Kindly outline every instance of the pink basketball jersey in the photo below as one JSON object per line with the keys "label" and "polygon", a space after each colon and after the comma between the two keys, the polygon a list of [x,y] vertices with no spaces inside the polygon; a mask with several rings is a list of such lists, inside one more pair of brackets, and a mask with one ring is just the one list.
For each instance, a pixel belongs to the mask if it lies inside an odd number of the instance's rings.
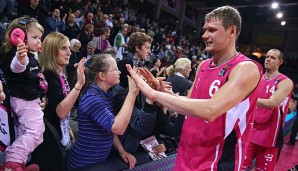
{"label": "pink basketball jersey", "polygon": [[[251,138],[251,142],[255,143],[255,144],[267,147],[281,147],[283,143],[283,134],[282,129],[284,122],[288,109],[291,93],[283,100],[283,102],[273,109],[262,108],[258,108],[258,106],[254,112],[254,124]],[[286,79],[290,79],[288,77],[282,74],[280,74],[275,77],[271,79],[265,79],[263,74],[258,86],[259,88],[259,99],[269,99],[273,95],[277,88],[280,82]]]}
{"label": "pink basketball jersey", "polygon": [[[253,93],[231,109],[217,118],[212,122],[208,122],[197,117],[187,116],[184,122],[182,133],[178,150],[177,159],[175,167],[175,171],[181,171],[196,170],[200,171],[227,170],[240,170],[246,148],[248,144],[253,122],[252,112],[255,107],[257,98],[257,89],[255,89]],[[210,99],[226,82],[230,73],[235,66],[241,62],[250,60],[250,59],[239,53],[237,55],[228,61],[221,65],[216,67],[211,67],[212,58],[203,63],[196,78],[190,98],[203,99]],[[257,64],[261,74],[261,66]]]}

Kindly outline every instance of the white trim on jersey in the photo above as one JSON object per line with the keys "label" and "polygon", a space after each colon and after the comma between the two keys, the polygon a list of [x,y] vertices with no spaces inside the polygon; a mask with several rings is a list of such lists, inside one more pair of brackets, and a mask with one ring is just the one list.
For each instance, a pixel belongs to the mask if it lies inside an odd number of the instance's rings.
{"label": "white trim on jersey", "polygon": [[209,171],[214,171],[214,165],[217,160],[219,151],[220,144],[219,143],[216,147],[215,158],[211,165],[211,170]]}
{"label": "white trim on jersey", "polygon": [[234,128],[235,124],[239,118],[239,122],[238,125],[240,130],[241,136],[245,130],[246,126],[246,115],[249,109],[250,105],[249,98],[248,98],[246,99],[235,106],[226,112],[226,122],[224,123],[229,123],[225,125],[225,134],[224,139],[231,133]]}

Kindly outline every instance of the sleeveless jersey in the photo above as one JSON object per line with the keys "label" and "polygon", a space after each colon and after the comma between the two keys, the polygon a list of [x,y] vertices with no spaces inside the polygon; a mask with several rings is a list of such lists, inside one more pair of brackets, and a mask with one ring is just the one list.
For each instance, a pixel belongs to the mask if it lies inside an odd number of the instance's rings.
{"label": "sleeveless jersey", "polygon": [[[208,122],[199,118],[191,116],[187,116],[184,122],[182,133],[178,150],[177,159],[175,167],[175,171],[195,171],[236,170],[241,170],[241,165],[244,158],[244,153],[248,144],[253,122],[252,112],[255,107],[257,98],[257,88],[250,95],[225,113],[221,115],[212,122]],[[237,55],[221,65],[213,68],[211,66],[212,58],[203,63],[196,78],[190,98],[203,99],[210,99],[215,93],[219,89],[227,82],[228,76],[234,67],[241,62],[251,60],[243,55],[239,53]],[[259,67],[260,75],[262,70],[260,65],[256,64]]]}
{"label": "sleeveless jersey", "polygon": [[[278,106],[273,109],[261,108],[257,107],[254,113],[254,124],[251,138],[251,142],[261,146],[268,147],[282,147],[283,143],[283,126],[286,115],[288,110],[289,103],[291,96],[291,92]],[[260,82],[258,86],[259,88],[259,99],[269,99],[273,95],[277,88],[280,82],[286,79],[290,79],[288,77],[282,74],[280,74],[275,77],[271,79],[265,79],[263,74]]]}

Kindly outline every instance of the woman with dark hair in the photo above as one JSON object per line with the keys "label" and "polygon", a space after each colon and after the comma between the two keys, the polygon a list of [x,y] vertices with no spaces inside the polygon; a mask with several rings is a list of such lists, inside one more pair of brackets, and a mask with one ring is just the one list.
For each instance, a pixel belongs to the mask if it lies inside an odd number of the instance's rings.
{"label": "woman with dark hair", "polygon": [[81,52],[84,54],[86,54],[87,50],[87,46],[88,42],[92,41],[94,37],[93,30],[94,32],[94,25],[91,23],[89,23],[84,26],[84,31],[80,34],[80,38],[79,39],[81,43]]}
{"label": "woman with dark hair", "polygon": [[166,77],[166,67],[161,67],[161,63],[160,59],[156,58],[155,58],[152,60],[153,66],[150,70],[150,71],[154,77]]}

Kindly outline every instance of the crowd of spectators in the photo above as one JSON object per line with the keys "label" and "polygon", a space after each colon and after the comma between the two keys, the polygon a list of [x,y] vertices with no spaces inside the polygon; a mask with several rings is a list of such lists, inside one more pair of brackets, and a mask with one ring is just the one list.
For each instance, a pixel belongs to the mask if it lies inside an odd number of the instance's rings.
{"label": "crowd of spectators", "polygon": [[[66,35],[70,40],[74,38],[78,39],[81,43],[81,52],[86,53],[87,51],[86,47],[88,42],[95,39],[98,52],[103,52],[103,47],[111,46],[117,48],[124,47],[122,51],[123,53],[130,34],[136,31],[145,32],[153,38],[151,50],[152,50],[152,56],[158,56],[162,63],[165,56],[170,57],[168,65],[173,64],[174,60],[183,57],[187,57],[190,59],[194,56],[206,58],[206,55],[201,55],[203,47],[195,39],[194,41],[185,35],[176,30],[174,25],[169,25],[158,23],[137,7],[142,6],[142,1],[136,0],[125,1],[113,0],[90,0],[86,1],[78,0],[36,0],[22,1],[10,0],[8,4],[3,3],[7,1],[4,0],[0,6],[4,9],[0,13],[0,19],[8,19],[8,22],[17,17],[25,15],[32,17],[37,18],[39,22],[45,29],[44,37],[50,33],[57,31]],[[102,44],[97,39],[102,35],[103,40],[108,39],[109,45]],[[12,14],[8,11],[10,6],[14,7],[16,12]],[[122,43],[120,38],[116,36],[120,34],[125,36]]]}
{"label": "crowd of spectators", "polygon": [[[127,58],[130,64],[136,66],[145,66],[155,77],[168,77],[168,81],[181,87],[173,87],[173,92],[182,95],[186,95],[187,91],[191,86],[195,75],[196,69],[200,62],[210,57],[198,40],[194,39],[176,30],[174,26],[159,23],[151,18],[139,8],[143,2],[142,0],[77,0],[17,0],[1,0],[0,7],[0,18],[9,21],[24,15],[31,17],[36,18],[45,30],[44,37],[54,32],[58,32],[62,33],[68,37],[70,42],[71,57],[69,63],[66,67],[70,88],[75,88],[73,82],[77,80],[74,78],[77,66],[82,58],[86,56],[85,66],[87,66],[89,60],[104,52],[110,54],[118,61]],[[161,106],[157,106],[144,97],[140,94],[135,101],[139,103],[133,108],[132,119],[136,119],[138,115],[144,115],[145,120],[156,121],[156,125],[146,125],[140,121],[136,121],[136,125],[129,125],[126,133],[119,139],[123,142],[131,142],[128,144],[122,144],[127,152],[134,153],[138,151],[139,145],[141,139],[150,135],[156,135],[162,142],[164,151],[171,152],[176,150],[184,117],[179,114],[175,114]],[[129,48],[130,35],[136,32],[143,33],[150,37],[150,41],[151,46],[148,54],[139,54]],[[113,91],[113,96],[118,102],[116,113],[120,112],[123,103],[127,94],[128,83],[123,85],[123,79],[127,79],[128,72],[120,77],[120,85],[117,85]],[[134,60],[130,60],[131,56],[138,56],[142,56],[141,62],[136,64]],[[120,72],[125,72],[125,64],[117,62]],[[159,137],[161,133],[166,133],[170,138]],[[129,138],[138,139],[137,144],[134,144]],[[159,126],[164,126],[169,126],[161,131]],[[136,136],[129,137],[133,131]],[[294,65],[290,61],[286,65]],[[283,68],[286,73],[290,71]],[[0,34],[0,42],[3,39]],[[171,129],[177,131],[171,133]]]}

